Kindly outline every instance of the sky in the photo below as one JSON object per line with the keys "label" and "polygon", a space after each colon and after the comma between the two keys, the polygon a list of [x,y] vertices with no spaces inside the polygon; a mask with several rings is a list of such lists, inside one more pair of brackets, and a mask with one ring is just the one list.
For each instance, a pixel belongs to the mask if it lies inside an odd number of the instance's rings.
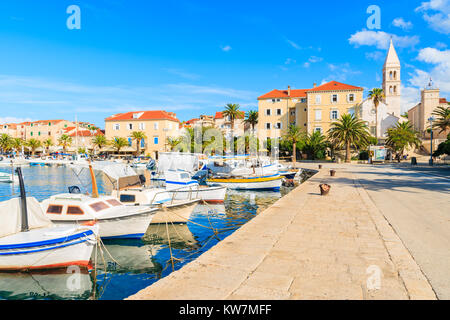
{"label": "sky", "polygon": [[[210,1],[95,0],[71,1],[0,0],[0,123],[36,120],[60,119],[86,121],[103,128],[105,118],[116,113],[143,110],[165,110],[175,112],[181,121],[223,110],[227,103],[238,103],[244,111],[257,110],[257,97],[275,89],[304,89],[333,80],[370,89],[381,86],[382,69],[389,41],[392,37],[402,64],[402,107],[404,112],[419,102],[421,89],[432,79],[441,90],[441,96],[450,99],[450,0],[415,1],[411,0],[381,1],[372,0],[312,1]],[[80,29],[68,29],[74,11],[66,11],[71,4],[80,7]],[[380,11],[380,20],[372,20],[373,11],[367,9],[375,4]]]}

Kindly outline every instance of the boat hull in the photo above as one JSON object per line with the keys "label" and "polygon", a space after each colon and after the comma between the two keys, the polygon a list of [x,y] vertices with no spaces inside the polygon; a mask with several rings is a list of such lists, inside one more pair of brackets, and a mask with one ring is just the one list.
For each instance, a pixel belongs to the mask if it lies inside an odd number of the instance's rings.
{"label": "boat hull", "polygon": [[200,187],[193,190],[178,190],[172,191],[168,190],[169,194],[174,195],[174,200],[187,200],[193,198],[198,198],[204,201],[211,203],[223,203],[226,195],[227,188],[223,186],[213,186],[204,188]]}
{"label": "boat hull", "polygon": [[175,224],[187,223],[194,209],[197,205],[199,201],[198,199],[194,200],[189,200],[183,201],[183,204],[178,203],[170,204],[164,204],[161,209],[155,214],[150,224],[174,223]]}
{"label": "boat hull", "polygon": [[[34,239],[39,241],[10,244],[4,244],[0,245],[0,271],[18,271],[35,270],[56,269],[71,266],[88,267],[90,259],[96,240],[96,231],[90,229],[82,232],[74,233],[69,236],[44,237],[40,234]],[[2,243],[8,242],[9,238],[14,241],[13,236],[2,238]],[[41,230],[33,230],[29,232],[31,235]]]}
{"label": "boat hull", "polygon": [[236,190],[271,190],[276,191],[280,190],[282,183],[282,178],[278,175],[271,177],[257,177],[253,178],[249,177],[241,178],[223,179],[219,178],[208,179],[207,184],[211,186],[218,185],[231,189]]}

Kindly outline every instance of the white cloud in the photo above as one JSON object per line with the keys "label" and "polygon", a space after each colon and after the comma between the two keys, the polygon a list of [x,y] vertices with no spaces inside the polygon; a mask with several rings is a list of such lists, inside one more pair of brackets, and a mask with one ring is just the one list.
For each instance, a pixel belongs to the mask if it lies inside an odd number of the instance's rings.
{"label": "white cloud", "polygon": [[285,65],[294,64],[296,63],[296,60],[291,58],[287,58],[285,62]]}
{"label": "white cloud", "polygon": [[328,64],[328,68],[329,68],[331,72],[327,77],[322,80],[322,84],[333,80],[341,82],[347,81],[348,78],[354,75],[362,74],[361,73],[361,71],[357,71],[352,69],[349,63],[345,63],[343,64]]}
{"label": "white cloud", "polygon": [[365,53],[366,59],[376,61],[381,61],[385,57],[385,53],[384,53],[380,51],[375,51],[373,52],[367,52],[366,55]]}
{"label": "white cloud", "polygon": [[450,0],[432,0],[427,2],[422,2],[421,6],[417,7],[415,12],[422,12],[424,20],[427,21],[431,28],[436,31],[445,34],[450,34]]}
{"label": "white cloud", "polygon": [[302,65],[306,68],[309,68],[311,64],[310,62],[306,62]]}
{"label": "white cloud", "polygon": [[408,22],[404,20],[404,19],[400,17],[401,18],[397,18],[391,23],[395,26],[407,31],[408,30],[412,29],[413,25],[412,22],[408,21]]}
{"label": "white cloud", "polygon": [[320,62],[323,61],[323,58],[314,56],[311,56],[308,60],[309,62],[314,63]]}
{"label": "white cloud", "polygon": [[224,46],[221,47],[222,51],[227,52],[231,51],[232,49],[232,47],[228,45]]}
{"label": "white cloud", "polygon": [[194,80],[199,78],[200,76],[196,74],[190,73],[177,69],[171,68],[165,69],[167,72],[178,76],[187,79]]}
{"label": "white cloud", "polygon": [[447,44],[441,42],[437,42],[435,45],[436,48],[440,49],[444,49],[448,47]]}
{"label": "white cloud", "polygon": [[295,42],[288,39],[286,39],[286,42],[294,48],[298,50],[299,50],[303,49],[296,43]]}
{"label": "white cloud", "polygon": [[420,88],[404,86],[402,86],[401,91],[402,94],[401,99],[402,113],[407,111],[418,104],[419,103],[421,98],[420,95]]}
{"label": "white cloud", "polygon": [[375,46],[379,49],[384,50],[388,49],[390,40],[392,36],[395,46],[400,48],[405,47],[413,47],[418,44],[420,40],[418,36],[399,36],[381,31],[369,31],[364,29],[350,36],[349,43],[355,45],[356,47],[365,45],[368,46]]}

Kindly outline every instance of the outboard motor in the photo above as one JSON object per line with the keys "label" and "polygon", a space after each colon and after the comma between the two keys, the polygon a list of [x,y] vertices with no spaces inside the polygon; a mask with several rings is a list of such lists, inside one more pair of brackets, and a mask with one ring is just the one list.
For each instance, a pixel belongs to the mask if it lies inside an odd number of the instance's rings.
{"label": "outboard motor", "polygon": [[156,169],[156,164],[155,160],[151,159],[147,164],[147,166],[146,166],[148,170],[152,171]]}
{"label": "outboard motor", "polygon": [[81,192],[80,188],[77,186],[70,186],[69,188],[68,186],[69,193],[72,194],[80,194]]}
{"label": "outboard motor", "polygon": [[193,180],[197,180],[200,186],[201,185],[207,185],[206,182],[206,180],[208,176],[208,171],[206,170],[200,170],[193,176],[192,177]]}
{"label": "outboard motor", "polygon": [[140,177],[139,178],[141,185],[145,185],[146,181],[146,177],[142,174],[138,176]]}

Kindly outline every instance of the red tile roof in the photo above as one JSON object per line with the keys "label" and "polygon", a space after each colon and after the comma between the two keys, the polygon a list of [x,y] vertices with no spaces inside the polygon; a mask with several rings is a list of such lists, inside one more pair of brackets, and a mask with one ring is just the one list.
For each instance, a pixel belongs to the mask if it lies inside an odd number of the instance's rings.
{"label": "red tile roof", "polygon": [[449,102],[445,99],[447,98],[440,98],[439,103],[441,104],[445,104]]}
{"label": "red tile roof", "polygon": [[307,98],[307,92],[326,91],[349,90],[365,90],[361,87],[358,87],[341,83],[334,81],[332,81],[317,87],[310,89],[291,89],[290,95],[288,95],[288,90],[279,90],[275,89],[259,97],[258,96],[258,100],[270,99],[283,98]]}
{"label": "red tile roof", "polygon": [[364,90],[364,88],[360,87],[358,87],[342,83],[335,81],[331,81],[320,86],[307,90],[307,92],[327,91],[331,91],[348,90]]}
{"label": "red tile roof", "polygon": [[[179,122],[179,121],[176,117],[175,113],[163,111],[161,110],[157,110],[153,111],[137,111],[118,114],[109,117],[104,120],[107,121],[111,121],[132,120],[170,120],[174,121]],[[134,113],[135,114],[140,114],[143,113],[137,119],[133,118]]]}
{"label": "red tile roof", "polygon": [[98,129],[93,135],[90,130],[78,130],[78,134],[77,133],[76,131],[70,134],[71,137],[76,137],[78,135],[78,137],[91,137],[100,135],[104,135],[103,134],[100,129],[99,131]]}
{"label": "red tile roof", "polygon": [[[224,112],[216,112],[214,119],[222,119],[224,118],[223,113]],[[238,119],[244,119],[245,116],[245,112],[244,111],[240,111],[240,116],[238,116]]]}

